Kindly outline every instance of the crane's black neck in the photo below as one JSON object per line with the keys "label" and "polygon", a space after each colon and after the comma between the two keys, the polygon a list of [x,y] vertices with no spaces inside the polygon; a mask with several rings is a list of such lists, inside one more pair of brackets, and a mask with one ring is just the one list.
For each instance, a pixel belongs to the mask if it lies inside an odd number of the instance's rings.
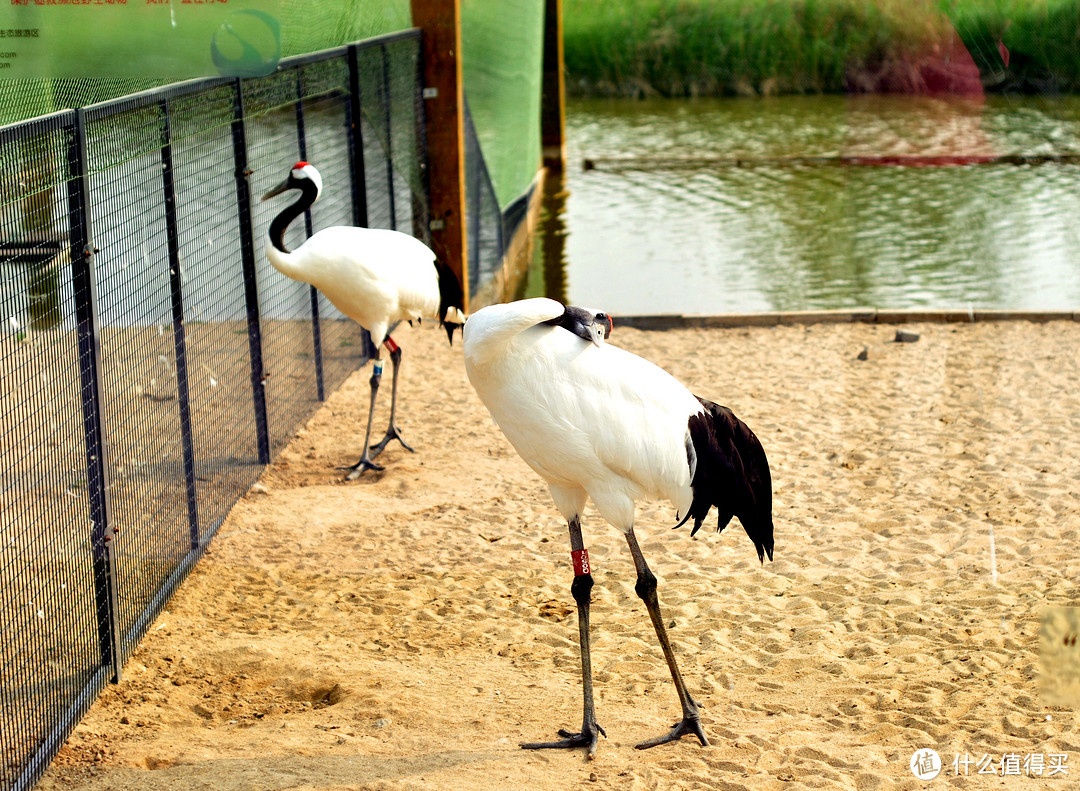
{"label": "crane's black neck", "polygon": [[273,220],[269,228],[269,238],[275,248],[284,253],[290,253],[284,243],[284,235],[289,225],[299,216],[312,206],[318,196],[318,190],[315,184],[309,179],[297,180],[298,184],[295,188],[300,190],[300,196],[297,201],[283,209]]}
{"label": "crane's black neck", "polygon": [[456,275],[444,261],[436,258],[435,265],[437,274],[440,297],[439,317],[440,321],[444,321],[450,307],[463,311],[464,293],[459,280]]}
{"label": "crane's black neck", "polygon": [[444,261],[436,259],[435,264],[440,295],[439,320],[447,333],[449,341],[452,345],[454,329],[462,328],[462,324],[446,319],[451,306],[459,311],[464,312],[464,291],[457,276]]}

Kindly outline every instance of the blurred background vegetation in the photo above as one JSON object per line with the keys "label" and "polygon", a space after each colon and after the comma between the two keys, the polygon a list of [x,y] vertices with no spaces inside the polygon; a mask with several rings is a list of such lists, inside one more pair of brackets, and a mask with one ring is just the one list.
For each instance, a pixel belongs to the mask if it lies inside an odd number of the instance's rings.
{"label": "blurred background vegetation", "polygon": [[1080,87],[1080,0],[766,0],[624,0],[599,3],[594,0],[564,0],[565,54],[569,90],[575,95],[650,96],[708,96],[795,93],[871,92],[910,89],[922,72],[956,64],[957,41],[961,41],[977,67],[985,90],[1004,92],[1077,92]]}

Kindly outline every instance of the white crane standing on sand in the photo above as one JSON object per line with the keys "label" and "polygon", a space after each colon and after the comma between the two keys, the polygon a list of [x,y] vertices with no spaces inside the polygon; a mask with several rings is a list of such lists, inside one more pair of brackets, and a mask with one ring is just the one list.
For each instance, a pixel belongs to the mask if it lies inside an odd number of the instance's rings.
{"label": "white crane standing on sand", "polygon": [[637,744],[640,750],[694,734],[704,746],[708,743],[701,725],[697,703],[689,695],[678,668],[660,611],[654,576],[645,561],[633,530],[635,499],[648,496],[669,498],[683,518],[677,527],[694,518],[693,536],[714,504],[719,511],[718,532],[736,515],[754,544],[760,560],[773,554],[771,475],[765,454],[755,434],[728,409],[697,397],[666,372],[646,360],[603,342],[611,329],[610,317],[540,298],[487,307],[470,316],[462,333],[467,376],[496,422],[525,462],[547,482],[557,508],[568,521],[575,577],[571,589],[578,608],[584,703],[583,725],[579,733],[560,729],[561,741],[521,744],[526,749],[585,747],[593,758],[602,728],[595,722],[589,641],[591,570],[581,533],[580,516],[589,496],[603,517],[624,533],[637,571],[636,591],[645,603],[679,695],[683,717],[668,734]]}
{"label": "white crane standing on sand", "polygon": [[[321,195],[322,179],[315,167],[302,160],[293,166],[285,180],[261,197],[263,201],[289,190],[300,190],[300,198],[280,212],[271,223],[265,247],[266,257],[279,272],[295,280],[306,282],[320,290],[338,310],[368,330],[375,345],[374,366],[370,381],[371,397],[362,457],[345,478],[352,481],[368,469],[383,470],[373,459],[395,438],[410,452],[395,422],[398,379],[401,350],[389,334],[399,322],[435,316],[445,328],[452,345],[453,331],[464,323],[462,287],[454,273],[423,242],[397,231],[345,226],[337,226],[318,231],[293,252],[284,247],[284,234],[290,223],[312,205]],[[389,427],[381,442],[369,447],[373,414],[383,366],[379,355],[382,344],[389,350],[393,368],[392,397]]]}

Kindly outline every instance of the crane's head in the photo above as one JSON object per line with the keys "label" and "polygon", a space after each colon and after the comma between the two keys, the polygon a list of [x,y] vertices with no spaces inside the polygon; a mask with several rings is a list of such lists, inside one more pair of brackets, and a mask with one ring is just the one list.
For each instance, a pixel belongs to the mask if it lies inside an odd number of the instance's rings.
{"label": "crane's head", "polygon": [[613,330],[613,318],[608,314],[604,312],[594,312],[593,317],[587,327],[587,330],[593,343],[598,346],[609,337]]}
{"label": "crane's head", "polygon": [[575,306],[566,306],[562,315],[543,323],[563,328],[598,347],[609,337],[613,329],[613,320],[609,314]]}
{"label": "crane's head", "polygon": [[464,292],[459,279],[446,263],[441,260],[437,259],[435,264],[438,275],[438,281],[440,296],[439,319],[441,324],[446,330],[450,344],[452,345],[454,331],[463,327],[465,321],[464,308]]}
{"label": "crane's head", "polygon": [[304,161],[299,161],[291,169],[287,178],[262,196],[261,200],[266,200],[289,190],[298,189],[306,193],[314,193],[314,197],[310,199],[312,203],[320,196],[322,188],[322,181],[320,173],[314,166]]}

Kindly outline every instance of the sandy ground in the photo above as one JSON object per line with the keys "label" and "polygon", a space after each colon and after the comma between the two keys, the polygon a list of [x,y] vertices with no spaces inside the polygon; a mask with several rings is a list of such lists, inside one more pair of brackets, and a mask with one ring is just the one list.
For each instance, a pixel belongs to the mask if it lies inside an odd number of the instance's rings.
{"label": "sandy ground", "polygon": [[[701,704],[711,747],[689,739],[640,753],[632,744],[665,731],[678,717],[678,702],[643,607],[635,596],[633,568],[622,537],[590,512],[584,526],[594,566],[593,649],[599,722],[608,732],[592,762],[579,751],[523,752],[518,742],[552,738],[556,728],[581,725],[580,681],[567,533],[543,485],[505,442],[465,379],[460,348],[433,327],[405,331],[400,425],[418,452],[386,451],[387,471],[342,485],[334,465],[355,461],[366,408],[368,370],[357,373],[328,402],[231,514],[216,541],[125,668],[123,682],[106,690],[56,758],[40,789],[244,789],[522,789],[1075,788],[1080,780],[1080,645],[1068,645],[1079,626],[1054,606],[1080,607],[1080,499],[1080,322],[906,326],[921,336],[917,343],[893,343],[895,327],[863,324],[644,332],[617,326],[612,341],[660,363],[701,395],[732,407],[758,433],[771,460],[775,488],[776,560],[762,565],[737,524],[724,533],[674,531],[669,503],[639,503],[637,532],[660,583],[659,593],[688,685]],[[909,765],[915,751],[935,748],[946,767],[936,780],[918,780]]]}

